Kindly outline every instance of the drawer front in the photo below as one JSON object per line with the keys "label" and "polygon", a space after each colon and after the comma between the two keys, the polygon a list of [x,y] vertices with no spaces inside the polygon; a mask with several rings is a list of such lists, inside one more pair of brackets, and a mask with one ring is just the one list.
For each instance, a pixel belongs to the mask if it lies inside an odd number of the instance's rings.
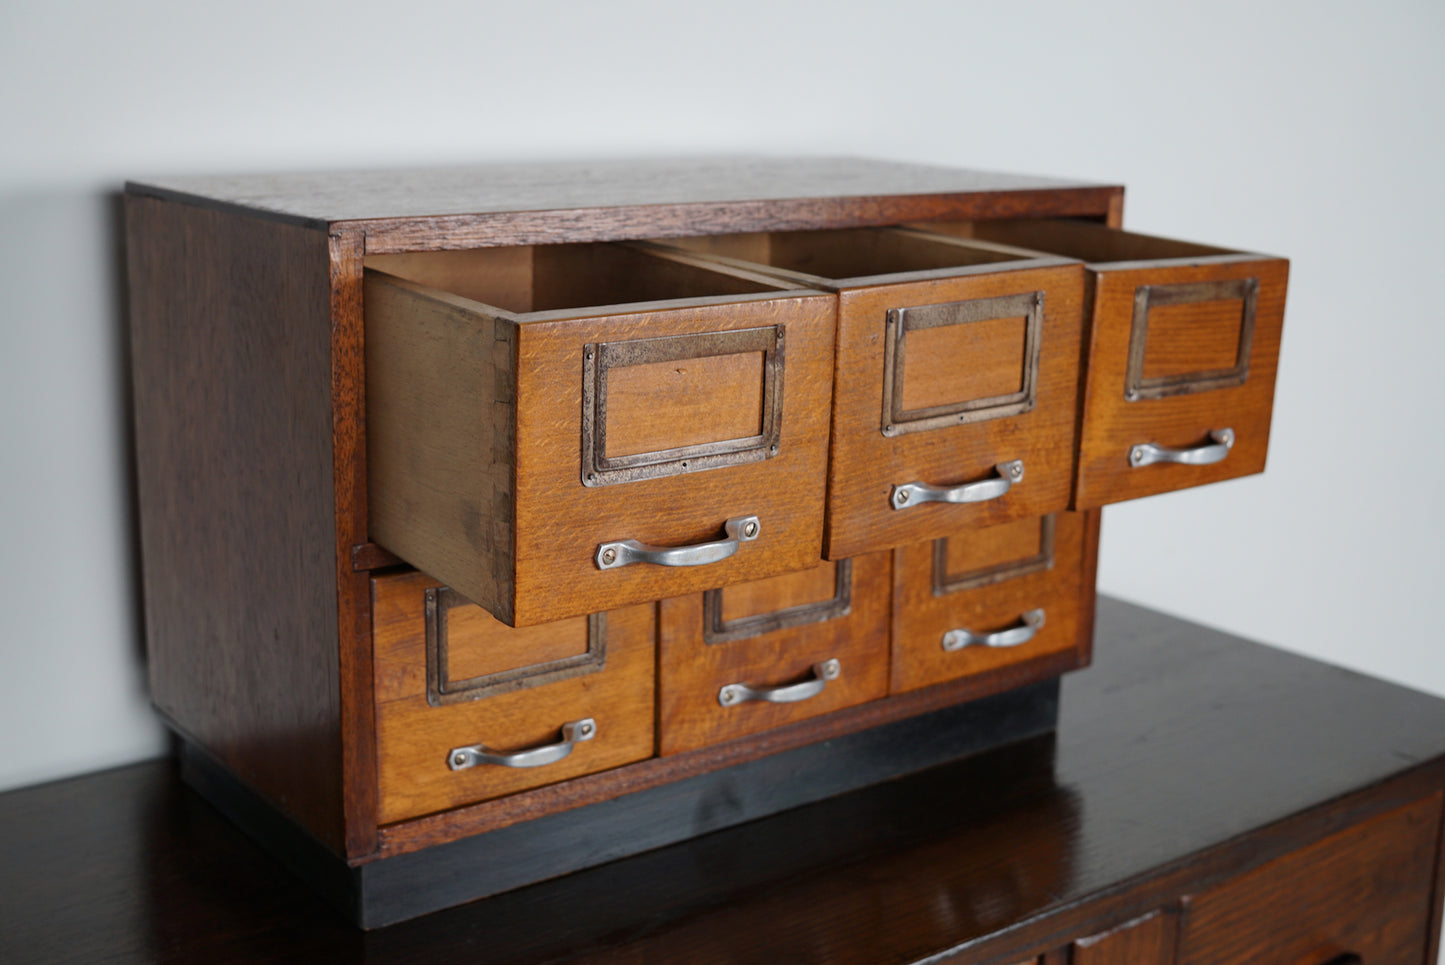
{"label": "drawer front", "polygon": [[941,230],[1080,259],[1086,262],[1091,286],[1085,393],[1073,507],[1082,509],[1261,472],[1265,463],[1288,277],[1287,260],[1112,229],[1094,222],[1020,221],[936,226]]}
{"label": "drawer front", "polygon": [[[633,606],[529,628],[511,629],[421,573],[374,577],[372,595],[380,824],[391,823],[645,759],[653,754],[654,619],[652,606]],[[564,725],[590,721],[572,729],[571,751],[556,760],[528,767],[485,762],[465,750],[479,745],[499,756],[562,744]]]}
{"label": "drawer front", "polygon": [[839,295],[839,321],[825,554],[830,560],[924,540],[962,529],[1047,514],[1067,507],[1072,479],[1081,344],[1083,269],[1075,263],[1050,267],[982,270],[960,277],[844,288]]}
{"label": "drawer front", "polygon": [[887,693],[891,559],[889,553],[878,553],[767,579],[661,601],[659,611],[659,745],[663,754],[695,749],[883,697]]}
{"label": "drawer front", "polygon": [[[783,283],[670,260],[625,246],[585,245],[395,256],[377,264],[406,278],[369,270],[366,282],[369,507],[373,540],[483,606],[510,626],[528,626],[809,566],[820,560],[823,507],[816,495],[825,484],[836,299],[828,294],[788,291]],[[483,296],[516,307],[509,311],[469,299]]]}
{"label": "drawer front", "polygon": [[[820,559],[822,510],[818,495],[825,481],[835,307],[826,295],[601,317],[531,322],[521,328],[517,385],[516,560],[517,625],[628,603],[692,593],[739,581],[810,567]],[[606,549],[627,541],[667,549],[726,541],[728,520],[753,520],[732,555],[703,565],[671,566],[645,562],[604,566]]]}
{"label": "drawer front", "polygon": [[890,692],[899,693],[1071,650],[1083,651],[1091,637],[1093,555],[1097,552],[1097,515],[1067,512],[990,527],[960,531],[943,538],[894,550],[894,622]]}
{"label": "drawer front", "polygon": [[1220,256],[1197,263],[1146,265],[1094,265],[1093,316],[1075,506],[1085,508],[1262,472],[1265,466],[1289,265],[1283,260],[1241,256]]}
{"label": "drawer front", "polygon": [[1415,965],[1421,961],[1429,933],[1432,883],[1442,799],[1437,795],[1366,821],[1186,901],[1179,951],[1180,965],[1229,965],[1265,962],[1293,965],[1324,965],[1337,960],[1358,961],[1371,965]]}

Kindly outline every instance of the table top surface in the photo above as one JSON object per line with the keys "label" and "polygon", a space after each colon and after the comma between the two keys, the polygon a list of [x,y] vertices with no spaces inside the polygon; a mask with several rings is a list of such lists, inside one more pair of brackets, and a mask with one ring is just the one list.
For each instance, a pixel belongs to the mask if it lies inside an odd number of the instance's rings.
{"label": "table top surface", "polygon": [[909,777],[567,877],[369,933],[358,932],[184,786],[168,761],[151,762],[0,795],[0,959],[7,961],[209,962],[345,961],[434,963],[479,955],[489,962],[588,961],[908,961],[975,945],[992,935],[1190,861],[1250,833],[1372,786],[1445,774],[1445,701],[1112,600],[1101,599],[1094,666],[1065,678],[1059,731]]}
{"label": "table top surface", "polygon": [[860,199],[920,195],[948,195],[1102,187],[1088,182],[858,158],[698,157],[694,158],[527,162],[396,170],[330,171],[146,179],[129,184],[130,191],[151,196],[208,200],[305,222],[325,223],[484,214],[669,205],[714,206],[745,202],[781,202],[806,199]]}

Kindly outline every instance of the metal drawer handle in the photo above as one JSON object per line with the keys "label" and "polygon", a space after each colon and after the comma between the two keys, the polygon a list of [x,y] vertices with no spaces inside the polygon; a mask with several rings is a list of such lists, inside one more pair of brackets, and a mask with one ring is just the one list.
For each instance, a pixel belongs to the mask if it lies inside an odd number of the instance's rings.
{"label": "metal drawer handle", "polygon": [[1171,463],[1191,465],[1207,465],[1224,461],[1236,440],[1232,427],[1210,431],[1211,442],[1186,449],[1173,449],[1150,443],[1139,444],[1132,447],[1129,454],[1130,465],[1135,468],[1158,463]]}
{"label": "metal drawer handle", "polygon": [[1000,648],[1019,646],[1031,640],[1045,623],[1045,611],[1041,608],[1028,611],[1021,616],[1019,624],[1009,628],[989,633],[980,634],[965,628],[954,629],[946,632],[942,638],[942,646],[945,651],[955,651],[971,645],[979,645]]}
{"label": "metal drawer handle", "polygon": [[750,701],[759,701],[771,703],[785,703],[801,701],[822,693],[828,682],[838,678],[842,670],[838,659],[830,659],[813,665],[811,679],[794,684],[776,687],[754,687],[744,683],[736,683],[725,685],[719,690],[718,701],[721,706],[727,707]]}
{"label": "metal drawer handle", "polygon": [[634,563],[650,563],[656,565],[678,567],[703,565],[723,560],[733,555],[742,542],[755,540],[760,532],[760,521],[755,515],[728,519],[724,526],[728,538],[718,541],[675,547],[661,547],[645,544],[633,539],[600,544],[595,555],[596,567],[604,570],[617,568]]}
{"label": "metal drawer handle", "polygon": [[481,744],[455,748],[448,752],[448,765],[454,772],[482,764],[490,764],[515,768],[539,767],[554,763],[568,757],[576,744],[593,739],[596,735],[596,725],[593,719],[587,718],[563,724],[561,728],[562,741],[511,753],[501,753],[493,751]]}
{"label": "metal drawer handle", "polygon": [[950,487],[936,487],[920,482],[895,485],[891,494],[890,501],[894,510],[901,510],[919,504],[932,502],[953,503],[978,503],[998,498],[1009,492],[1012,486],[1022,481],[1025,468],[1021,459],[995,465],[995,476],[981,480]]}

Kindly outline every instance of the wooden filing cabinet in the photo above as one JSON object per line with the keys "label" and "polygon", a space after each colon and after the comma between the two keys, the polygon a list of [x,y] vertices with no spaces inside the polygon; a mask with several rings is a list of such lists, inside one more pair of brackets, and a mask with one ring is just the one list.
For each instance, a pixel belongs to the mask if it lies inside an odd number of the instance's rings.
{"label": "wooden filing cabinet", "polygon": [[[343,878],[361,923],[376,925],[806,802],[1053,726],[1058,676],[1090,661],[1101,504],[1262,470],[1283,306],[1285,262],[1120,233],[1122,189],[861,160],[730,160],[208,179],[129,185],[127,207],[141,530],[153,701],[184,740],[196,782],[276,849]],[[492,858],[486,882],[375,899],[395,868],[431,885],[457,878],[460,859],[566,822],[608,837],[609,847],[550,863]],[[841,782],[787,782],[769,799],[719,811],[709,803],[730,782],[759,779],[787,755],[848,738],[879,767],[833,766]],[[984,698],[1000,701],[992,726],[922,742],[931,757],[891,753],[950,708]],[[646,816],[663,799],[713,815],[683,833]],[[619,795],[635,805],[631,827],[607,824]]]}

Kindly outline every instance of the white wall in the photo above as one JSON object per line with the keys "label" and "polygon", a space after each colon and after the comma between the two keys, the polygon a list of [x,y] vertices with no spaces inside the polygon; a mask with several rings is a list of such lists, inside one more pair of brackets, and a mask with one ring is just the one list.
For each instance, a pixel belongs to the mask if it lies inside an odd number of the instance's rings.
{"label": "white wall", "polygon": [[9,0],[0,7],[0,525],[0,786],[16,786],[154,755],[165,745],[144,701],[123,427],[125,394],[110,193],[128,176],[527,158],[720,152],[847,153],[1126,182],[1129,226],[1288,255],[1294,262],[1269,470],[1264,476],[1115,508],[1107,513],[1101,573],[1103,590],[1445,695],[1445,663],[1433,600],[1445,575],[1445,457],[1435,439],[1445,402],[1437,372],[1445,347],[1439,297],[1445,116],[1445,9],[1438,2],[1157,4],[1152,2],[705,4],[671,2],[326,4],[269,0],[227,5]]}

